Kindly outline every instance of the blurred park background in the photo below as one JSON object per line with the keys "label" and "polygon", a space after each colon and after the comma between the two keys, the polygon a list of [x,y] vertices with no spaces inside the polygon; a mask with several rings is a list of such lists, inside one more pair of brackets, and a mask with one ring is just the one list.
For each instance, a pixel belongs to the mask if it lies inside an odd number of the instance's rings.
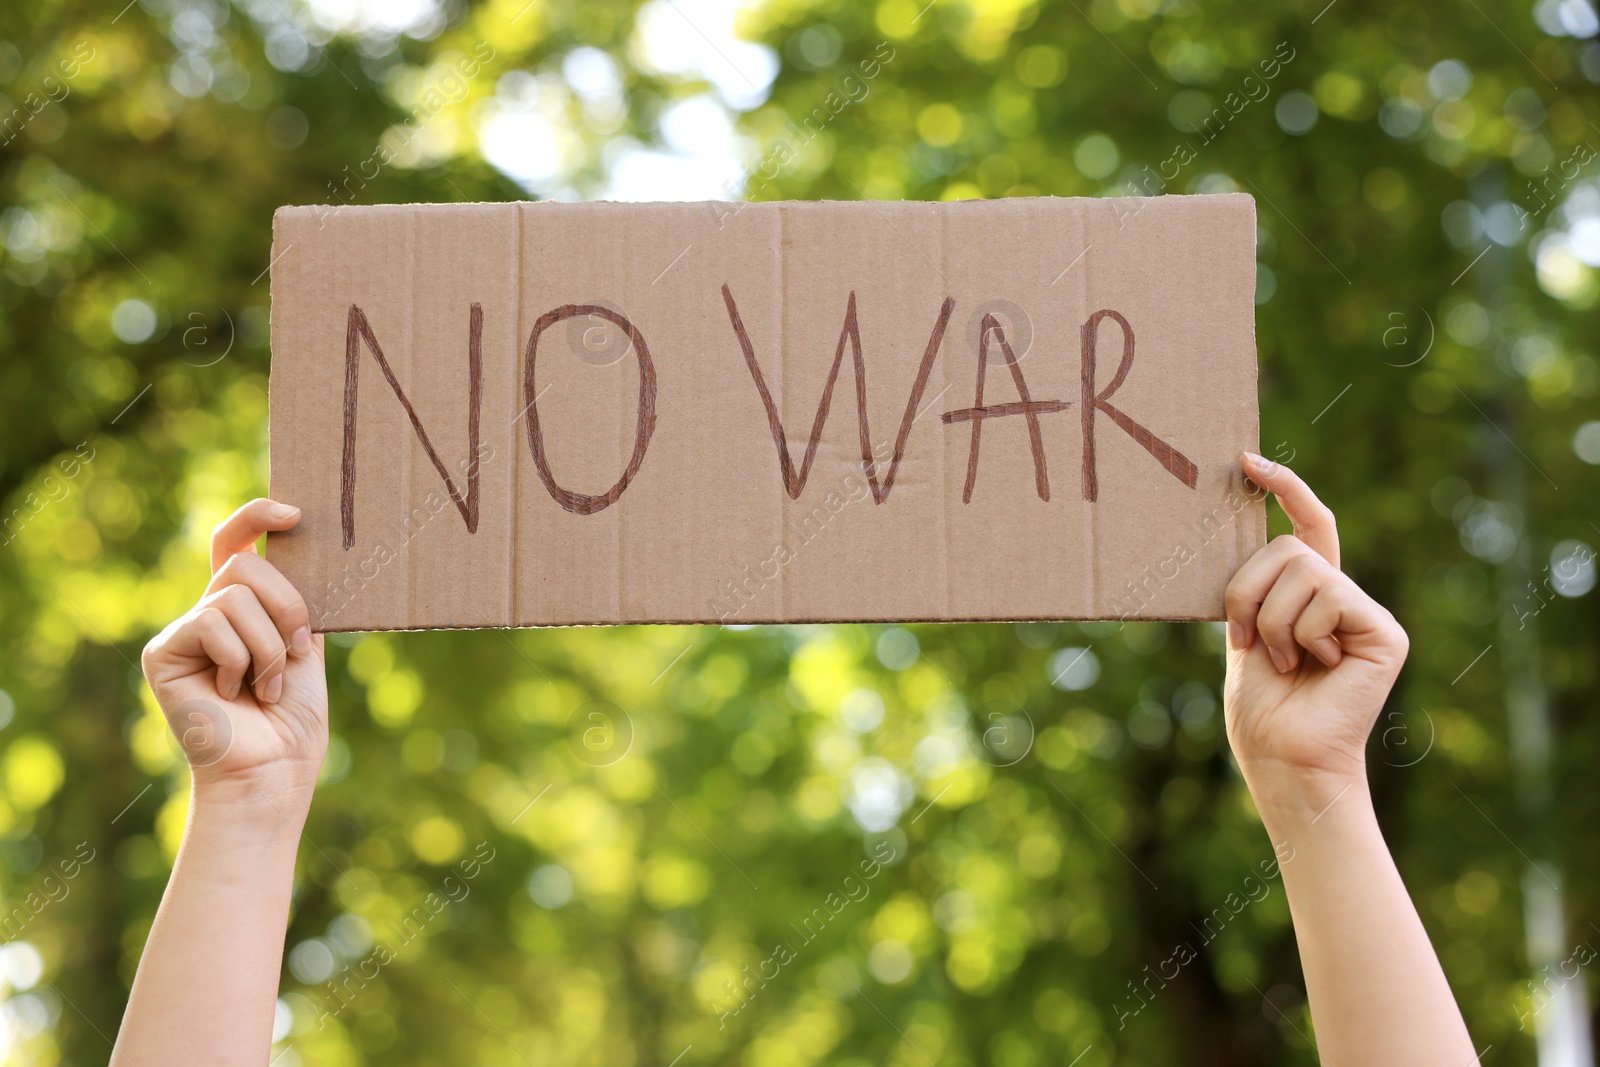
{"label": "blurred park background", "polygon": [[[266,486],[267,261],[278,205],[522,199],[957,198],[1242,190],[1258,198],[1262,452],[1298,468],[1340,515],[1346,569],[1394,610],[1412,636],[1413,654],[1370,747],[1383,825],[1488,1064],[1591,1065],[1600,800],[1595,784],[1599,418],[1600,22],[1588,0],[1294,0],[1279,6],[1231,0],[648,0],[136,0],[40,2],[0,9],[0,1059],[12,1064],[103,1064],[184,822],[187,775],[136,668],[140,646],[202,590],[211,525]],[[329,642],[333,744],[300,859],[273,1064],[865,1067],[1316,1064],[1282,884],[1255,876],[1273,853],[1228,754],[1220,719],[1221,640],[1215,625],[645,628],[340,636]],[[1183,943],[1197,953],[1170,981],[1150,982]]]}

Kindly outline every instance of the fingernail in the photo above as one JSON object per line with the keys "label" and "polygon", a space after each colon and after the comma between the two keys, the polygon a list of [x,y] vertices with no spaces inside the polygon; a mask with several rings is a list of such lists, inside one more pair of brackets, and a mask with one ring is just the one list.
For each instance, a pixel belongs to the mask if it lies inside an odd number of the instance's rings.
{"label": "fingernail", "polygon": [[1243,455],[1247,464],[1257,470],[1266,471],[1269,467],[1268,461],[1262,456],[1253,452],[1245,451]]}
{"label": "fingernail", "polygon": [[307,627],[301,627],[295,631],[291,637],[291,646],[294,653],[303,656],[309,654],[313,648],[310,632]]}
{"label": "fingernail", "polygon": [[1269,646],[1269,654],[1277,670],[1281,673],[1288,671],[1288,662],[1284,655],[1278,650]]}
{"label": "fingernail", "polygon": [[262,699],[267,703],[272,704],[277,703],[282,694],[283,682],[283,677],[280,673],[271,679],[263,686]]}
{"label": "fingernail", "polygon": [[1245,641],[1245,632],[1242,624],[1232,620],[1228,620],[1226,626],[1226,636],[1229,647],[1236,650],[1244,649]]}
{"label": "fingernail", "polygon": [[274,504],[269,509],[269,513],[270,517],[276,520],[287,520],[299,514],[300,509],[291,505],[281,504]]}

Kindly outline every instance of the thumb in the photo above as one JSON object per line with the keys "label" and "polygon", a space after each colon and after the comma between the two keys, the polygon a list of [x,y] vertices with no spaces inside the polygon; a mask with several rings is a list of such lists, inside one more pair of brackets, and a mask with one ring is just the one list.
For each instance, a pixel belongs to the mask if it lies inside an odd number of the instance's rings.
{"label": "thumb", "polygon": [[1340,548],[1335,516],[1303,480],[1286,466],[1266,459],[1256,453],[1244,452],[1241,458],[1242,469],[1256,483],[1274,494],[1283,510],[1292,523],[1295,536],[1336,568],[1340,565]]}

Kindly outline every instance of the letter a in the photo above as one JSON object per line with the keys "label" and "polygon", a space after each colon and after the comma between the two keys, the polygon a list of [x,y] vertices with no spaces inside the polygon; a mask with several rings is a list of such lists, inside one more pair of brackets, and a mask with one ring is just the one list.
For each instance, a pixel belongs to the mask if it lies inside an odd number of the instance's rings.
{"label": "letter a", "polygon": [[[1059,401],[1032,401],[1020,366],[998,320],[991,314],[986,314],[981,323],[974,407],[942,413],[942,421],[948,425],[960,421],[971,421],[971,431],[968,470],[963,496],[963,503],[970,503],[977,476],[982,423],[985,418],[1022,414],[1027,420],[1036,478],[1036,490],[1041,500],[1050,500],[1047,469],[1038,414],[1067,410],[1071,403]],[[984,407],[984,394],[989,338],[991,330],[998,342],[1017,389],[1020,402]]]}

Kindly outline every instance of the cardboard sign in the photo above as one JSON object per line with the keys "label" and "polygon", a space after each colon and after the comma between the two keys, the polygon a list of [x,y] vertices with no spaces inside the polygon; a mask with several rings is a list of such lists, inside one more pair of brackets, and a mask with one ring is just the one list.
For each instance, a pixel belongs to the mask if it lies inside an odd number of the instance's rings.
{"label": "cardboard sign", "polygon": [[1254,202],[1246,195],[951,202],[615,204],[528,203],[285,208],[276,213],[272,267],[271,494],[304,510],[296,529],[270,538],[269,555],[306,597],[319,630],[678,622],[1221,618],[1226,580],[1265,539],[1264,505],[1236,466],[1240,450],[1257,448]]}

